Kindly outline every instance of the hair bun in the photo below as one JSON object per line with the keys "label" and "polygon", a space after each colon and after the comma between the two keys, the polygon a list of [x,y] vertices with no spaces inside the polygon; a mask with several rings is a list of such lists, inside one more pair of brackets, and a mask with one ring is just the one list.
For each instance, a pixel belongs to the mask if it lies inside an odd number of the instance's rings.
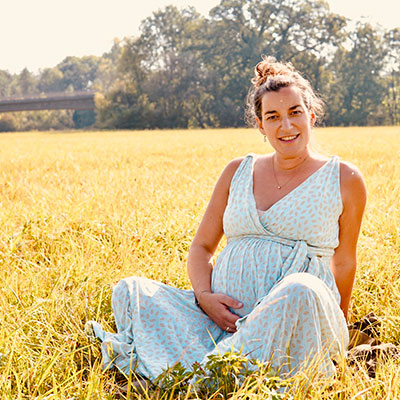
{"label": "hair bun", "polygon": [[293,66],[289,63],[285,64],[277,62],[275,58],[270,56],[266,57],[264,56],[262,61],[257,64],[255,68],[255,76],[252,80],[252,83],[257,87],[259,87],[265,83],[269,76],[284,75],[288,75],[292,74],[294,70]]}

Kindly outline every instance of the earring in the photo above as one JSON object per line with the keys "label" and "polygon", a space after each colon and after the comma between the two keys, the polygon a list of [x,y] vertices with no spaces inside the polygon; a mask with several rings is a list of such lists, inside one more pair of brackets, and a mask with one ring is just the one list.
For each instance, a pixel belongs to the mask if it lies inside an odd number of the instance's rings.
{"label": "earring", "polygon": [[266,142],[266,137],[267,136],[263,135],[263,140],[265,144]]}

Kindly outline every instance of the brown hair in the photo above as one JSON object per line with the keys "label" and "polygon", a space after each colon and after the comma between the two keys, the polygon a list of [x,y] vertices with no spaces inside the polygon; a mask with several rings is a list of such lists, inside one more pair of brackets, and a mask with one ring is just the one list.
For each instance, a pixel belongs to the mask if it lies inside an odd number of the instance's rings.
{"label": "brown hair", "polygon": [[252,85],[247,96],[246,113],[246,120],[249,125],[256,127],[256,117],[261,118],[261,105],[262,99],[265,93],[273,91],[278,91],[284,87],[294,86],[299,89],[304,102],[309,111],[315,114],[317,123],[322,119],[324,112],[324,103],[312,88],[310,83],[296,70],[291,63],[285,63],[277,62],[274,57],[263,57],[262,61],[257,64],[255,68],[255,75],[251,81]]}

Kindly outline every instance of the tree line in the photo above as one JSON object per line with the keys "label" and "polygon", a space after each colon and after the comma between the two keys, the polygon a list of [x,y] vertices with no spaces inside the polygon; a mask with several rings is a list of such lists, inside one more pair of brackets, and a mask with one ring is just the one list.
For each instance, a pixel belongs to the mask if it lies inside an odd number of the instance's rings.
{"label": "tree line", "polygon": [[96,90],[96,113],[81,111],[53,111],[29,112],[0,115],[0,130],[5,127],[12,130],[84,127],[92,124],[99,128],[126,129],[236,127],[245,126],[244,115],[245,100],[255,65],[263,55],[271,55],[282,61],[289,61],[309,79],[328,105],[324,125],[331,126],[400,125],[400,28],[388,30],[361,21],[350,24],[346,18],[330,11],[328,4],[321,0],[221,0],[220,4],[211,10],[207,17],[201,15],[192,7],[180,9],[171,5],[154,13],[142,22],[139,36],[115,41],[110,51],[101,56],[69,57],[53,68],[46,68],[35,75],[26,69],[15,75],[0,70],[0,97],[77,90]]}

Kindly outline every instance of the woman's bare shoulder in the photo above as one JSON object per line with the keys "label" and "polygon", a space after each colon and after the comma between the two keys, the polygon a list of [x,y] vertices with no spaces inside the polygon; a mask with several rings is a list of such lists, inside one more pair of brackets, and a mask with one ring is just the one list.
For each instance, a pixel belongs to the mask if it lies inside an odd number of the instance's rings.
{"label": "woman's bare shoulder", "polygon": [[340,161],[340,181],[343,201],[349,201],[362,204],[361,205],[365,204],[367,194],[365,182],[361,172],[354,164],[344,161]]}
{"label": "woman's bare shoulder", "polygon": [[224,170],[225,172],[226,170],[228,174],[229,173],[233,175],[236,171],[237,169],[246,157],[244,156],[240,157],[239,157],[232,160],[227,164]]}
{"label": "woman's bare shoulder", "polygon": [[245,158],[246,157],[239,157],[230,161],[225,167],[217,183],[217,187],[223,187],[226,189],[228,189],[231,183],[233,177],[238,168]]}
{"label": "woman's bare shoulder", "polygon": [[232,160],[226,165],[221,175],[221,176],[230,181],[238,168],[239,168],[240,165],[246,157],[242,156],[244,157],[239,157]]}
{"label": "woman's bare shoulder", "polygon": [[358,182],[364,182],[364,179],[361,172],[360,171],[355,165],[349,162],[345,161],[340,161],[340,171],[341,179],[345,182],[355,183]]}

